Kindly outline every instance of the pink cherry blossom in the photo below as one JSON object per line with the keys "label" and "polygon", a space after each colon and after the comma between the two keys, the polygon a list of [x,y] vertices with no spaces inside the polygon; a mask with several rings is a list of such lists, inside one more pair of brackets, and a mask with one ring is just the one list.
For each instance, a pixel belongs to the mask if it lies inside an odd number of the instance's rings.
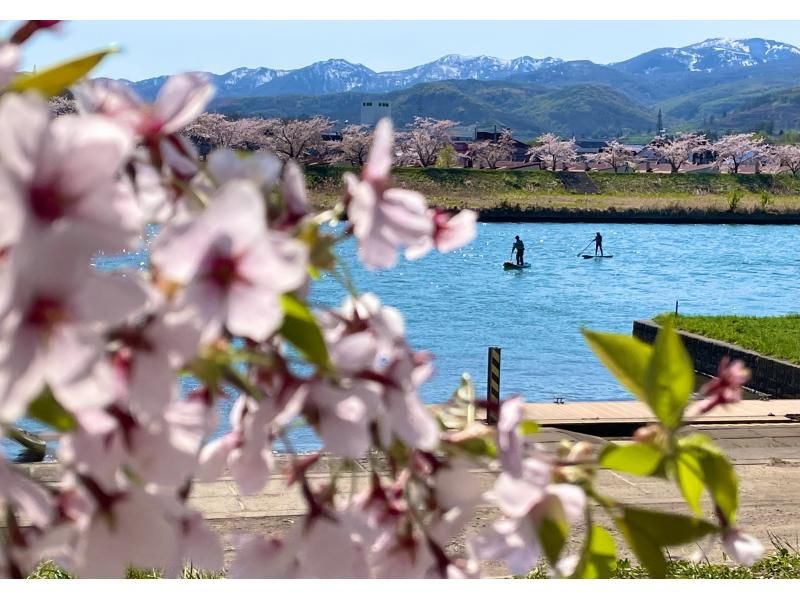
{"label": "pink cherry blossom", "polygon": [[405,327],[402,316],[397,309],[391,306],[384,306],[376,295],[368,293],[356,298],[348,297],[337,311],[320,312],[318,316],[329,348],[329,354],[332,362],[339,372],[352,374],[378,367],[394,358],[405,345]]}
{"label": "pink cherry blossom", "polygon": [[6,94],[0,101],[0,144],[3,148],[3,159],[0,165],[0,192],[5,198],[2,214],[5,226],[0,234],[0,246],[7,246],[38,235],[51,228],[72,227],[97,249],[117,250],[134,247],[138,241],[141,225],[141,216],[130,188],[119,179],[119,171],[132,152],[132,141],[126,132],[104,117],[67,115],[50,122],[47,105],[37,97]]}
{"label": "pink cherry blossom", "polygon": [[138,489],[132,490],[107,498],[109,504],[99,506],[81,537],[75,557],[76,564],[75,573],[84,578],[122,578],[129,566],[162,569],[169,565],[176,554],[180,552],[176,531],[168,517],[165,497],[155,496]]}
{"label": "pink cherry blossom", "polygon": [[219,538],[208,526],[201,514],[177,503],[168,502],[166,506],[171,507],[168,511],[167,517],[176,532],[177,538],[177,550],[171,561],[166,567],[164,577],[175,577],[180,574],[183,565],[190,564],[194,569],[205,572],[222,570],[223,566],[223,548]]}
{"label": "pink cherry blossom", "polygon": [[271,153],[265,152],[255,152],[244,157],[240,157],[236,152],[228,148],[224,148],[215,151],[208,156],[207,164],[208,172],[216,185],[220,186],[228,182],[238,179],[244,179],[250,181],[263,191],[269,191],[277,185],[282,167],[281,161]]}
{"label": "pink cherry blossom", "polygon": [[9,43],[0,43],[0,87],[2,87],[11,80],[12,77],[16,74],[19,62],[20,53],[17,45]]}
{"label": "pink cherry blossom", "polygon": [[350,173],[346,173],[345,180],[349,199],[347,213],[359,245],[359,259],[370,269],[393,267],[397,260],[397,248],[414,246],[433,232],[433,225],[428,215],[424,197],[417,192],[401,189],[388,189],[391,164],[392,131],[391,122],[385,118],[376,127],[373,146],[360,180]]}
{"label": "pink cherry blossom", "polygon": [[191,313],[170,311],[162,308],[149,316],[143,325],[126,327],[117,333],[116,339],[120,345],[113,361],[120,385],[120,395],[125,397],[133,410],[145,418],[159,416],[170,401],[178,399],[178,381],[175,373],[197,352],[200,342],[200,325]]}
{"label": "pink cherry blossom", "polygon": [[188,73],[170,77],[160,90],[158,96],[153,104],[146,104],[139,99],[136,94],[123,84],[112,80],[95,80],[75,88],[74,93],[81,109],[87,112],[103,114],[115,120],[127,128],[140,139],[153,140],[178,132],[201,114],[213,95],[214,91],[206,76],[200,73]]}
{"label": "pink cherry blossom", "polygon": [[762,557],[764,550],[762,545],[755,537],[735,529],[730,529],[723,532],[722,537],[722,541],[723,547],[727,554],[737,563],[743,566],[751,566]]}
{"label": "pink cherry blossom", "polygon": [[283,216],[282,221],[289,225],[293,224],[310,212],[310,205],[307,195],[303,173],[300,167],[294,161],[289,161],[284,168],[281,184],[281,191],[285,204],[285,213]]}
{"label": "pink cherry blossom", "polygon": [[311,384],[309,396],[309,404],[314,406],[317,416],[317,432],[324,443],[326,451],[346,458],[357,459],[365,455],[371,444],[370,428],[373,422],[383,411],[381,400],[381,386],[373,382],[356,381],[345,386],[337,386],[321,381]]}
{"label": "pink cherry blossom", "polygon": [[477,213],[471,210],[463,210],[455,214],[436,209],[427,211],[433,223],[434,227],[433,235],[422,239],[418,244],[408,248],[406,255],[411,259],[416,259],[428,253],[431,249],[435,248],[442,253],[446,253],[467,245],[474,239],[477,233],[476,227]]}
{"label": "pink cherry blossom", "polygon": [[698,410],[700,414],[705,413],[720,405],[725,405],[741,401],[742,395],[742,387],[750,378],[750,372],[741,360],[731,361],[726,355],[720,363],[717,377],[703,385],[700,390],[700,394],[707,398],[699,405]]}
{"label": "pink cherry blossom", "polygon": [[90,270],[88,255],[70,235],[51,233],[39,238],[36,246],[23,255],[15,254],[10,265],[13,286],[7,309],[0,316],[0,419],[8,421],[22,416],[29,402],[48,385],[62,404],[73,411],[111,403],[113,387],[110,366],[103,356],[104,346],[103,331],[108,327],[122,322],[142,305],[145,298],[140,286],[122,275],[101,275]]}
{"label": "pink cherry blossom", "polygon": [[397,358],[386,371],[391,383],[384,388],[384,400],[387,416],[382,424],[388,427],[394,435],[406,443],[422,450],[432,450],[437,447],[439,439],[438,424],[430,411],[423,403],[418,393],[418,388],[433,372],[426,356],[409,354]]}
{"label": "pink cherry blossom", "polygon": [[271,477],[274,466],[272,444],[278,432],[300,414],[307,397],[308,389],[305,385],[287,384],[278,395],[259,402],[250,397],[243,395],[238,398],[230,414],[232,432],[205,445],[200,452],[198,476],[204,480],[216,480],[226,465],[243,494],[252,494],[261,490]]}
{"label": "pink cherry blossom", "polygon": [[308,256],[305,246],[282,233],[267,230],[263,197],[252,184],[244,181],[233,181],[220,188],[209,207],[194,221],[164,232],[157,241],[151,259],[163,277],[186,286],[178,302],[187,309],[192,310],[205,325],[204,338],[209,340],[220,334],[223,326],[234,335],[264,341],[280,326],[283,316],[279,300],[280,294],[297,288],[305,281]]}
{"label": "pink cherry blossom", "polygon": [[54,515],[54,502],[44,489],[21,472],[16,470],[0,456],[0,496],[8,504],[12,505],[23,513],[33,525],[43,527],[51,521]]}

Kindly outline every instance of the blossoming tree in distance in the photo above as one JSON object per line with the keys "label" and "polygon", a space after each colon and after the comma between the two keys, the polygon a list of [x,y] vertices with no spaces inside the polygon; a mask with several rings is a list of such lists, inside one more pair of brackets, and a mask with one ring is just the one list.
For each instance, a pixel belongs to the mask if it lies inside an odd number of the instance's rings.
{"label": "blossoming tree in distance", "polygon": [[[638,431],[632,443],[596,449],[582,442],[548,454],[535,443],[536,423],[524,420],[521,398],[506,400],[496,430],[474,422],[474,392],[467,379],[456,394],[467,407],[462,417],[455,407],[436,415],[421,402],[418,389],[432,373],[432,356],[408,346],[402,314],[372,294],[359,292],[338,264],[334,245],[354,237],[360,261],[369,269],[392,268],[402,251],[409,260],[462,247],[475,237],[476,213],[431,210],[418,192],[391,187],[393,128],[387,120],[377,124],[368,158],[359,174],[346,173],[341,203],[320,213],[309,204],[301,168],[269,153],[239,154],[226,147],[199,161],[194,146],[179,134],[203,112],[214,90],[201,74],[172,76],[151,105],[143,102],[122,84],[85,77],[108,52],[95,53],[31,74],[16,74],[26,41],[53,22],[27,22],[0,50],[0,426],[8,431],[21,416],[35,419],[58,432],[59,484],[42,485],[0,458],[0,498],[4,520],[0,554],[0,576],[21,577],[49,558],[82,577],[121,577],[129,566],[155,568],[175,576],[186,563],[209,571],[223,568],[223,543],[188,503],[196,479],[214,479],[227,470],[243,493],[259,493],[276,470],[275,442],[292,449],[286,430],[302,420],[343,465],[323,481],[307,473],[319,456],[289,454],[286,484],[300,489],[307,511],[283,537],[237,536],[227,575],[247,577],[474,577],[485,559],[505,561],[513,573],[524,573],[544,560],[556,576],[600,577],[612,574],[616,551],[612,527],[654,577],[665,575],[664,548],[718,536],[733,559],[749,564],[760,555],[759,543],[736,527],[737,481],[730,463],[706,435],[680,433],[694,380],[690,361],[676,334],[665,328],[652,347],[625,336],[585,332],[588,343],[628,390],[649,406],[659,423]],[[598,468],[669,480],[681,488],[687,507],[682,513],[651,511],[614,500],[597,487]],[[90,266],[92,255],[137,247],[148,224],[159,225],[147,265],[140,271],[102,273]],[[309,308],[309,291],[324,272],[339,278],[350,293],[341,306]],[[746,373],[736,364],[724,367],[702,410],[735,400]],[[494,504],[498,517],[456,553],[451,546],[482,502]],[[231,412],[230,433],[209,442],[223,388],[233,386],[240,394]],[[52,118],[47,101],[70,87],[80,112]],[[347,472],[360,459],[372,472],[363,488],[351,487]],[[471,469],[492,468],[497,474],[493,489],[483,494]],[[178,380],[190,374],[201,384],[183,397]],[[289,367],[299,355],[308,368]]]}

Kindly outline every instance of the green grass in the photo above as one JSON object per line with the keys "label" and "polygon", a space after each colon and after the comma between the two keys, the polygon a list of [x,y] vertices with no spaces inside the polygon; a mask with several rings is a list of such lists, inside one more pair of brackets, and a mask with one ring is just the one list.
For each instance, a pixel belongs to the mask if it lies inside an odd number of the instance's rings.
{"label": "green grass", "polygon": [[[47,561],[39,565],[31,574],[28,579],[75,579],[76,576],[51,561]],[[190,566],[185,566],[180,576],[181,579],[219,579],[224,577],[223,572],[217,571],[202,571]],[[163,577],[162,572],[156,569],[141,569],[130,567],[126,573],[126,579],[160,579]]]}
{"label": "green grass", "polygon": [[[800,554],[793,548],[780,547],[774,552],[763,558],[750,567],[702,562],[696,563],[684,560],[672,560],[668,562],[666,578],[676,579],[800,579]],[[645,579],[649,578],[646,570],[626,559],[619,559],[612,579]],[[540,579],[548,577],[546,567],[542,566],[535,569],[525,577],[528,579]]]}
{"label": "green grass", "polygon": [[[393,184],[398,187],[417,190],[427,197],[431,205],[448,208],[463,207],[478,209],[496,208],[551,209],[666,211],[671,213],[690,210],[725,212],[729,210],[729,195],[734,192],[741,196],[738,212],[800,212],[800,178],[786,175],[741,175],[690,173],[666,174],[651,173],[623,174],[592,172],[587,174],[594,192],[587,192],[584,187],[576,187],[574,182],[584,180],[580,173],[566,173],[534,170],[512,171],[452,168],[396,168],[393,173]],[[354,169],[337,166],[311,166],[306,169],[306,179],[313,202],[319,206],[330,206],[343,195],[342,173]],[[765,193],[770,200],[765,204],[762,198]]]}
{"label": "green grass", "polygon": [[674,313],[656,316],[655,321],[660,324],[671,322],[678,329],[738,345],[765,355],[800,364],[800,314],[772,317],[722,316],[691,316],[679,315],[676,320]]}

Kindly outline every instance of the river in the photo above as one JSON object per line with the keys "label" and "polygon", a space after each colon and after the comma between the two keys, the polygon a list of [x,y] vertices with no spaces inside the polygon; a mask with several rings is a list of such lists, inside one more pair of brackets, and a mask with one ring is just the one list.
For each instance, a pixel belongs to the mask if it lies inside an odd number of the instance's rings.
{"label": "river", "polygon": [[[415,262],[402,261],[395,269],[370,273],[356,264],[354,243],[340,245],[340,254],[350,267],[359,292],[374,291],[385,303],[398,307],[406,317],[408,339],[415,348],[433,351],[437,372],[421,391],[426,403],[445,402],[465,371],[471,373],[479,393],[485,393],[487,346],[502,347],[501,396],[519,392],[528,401],[550,401],[559,396],[569,402],[631,399],[596,359],[581,338],[580,327],[630,334],[632,320],[674,310],[676,299],[682,314],[715,314],[774,315],[800,311],[800,248],[795,254],[798,232],[794,226],[618,224],[480,223],[476,240],[468,247],[447,255],[435,253]],[[336,306],[347,293],[330,276],[316,282],[311,299]],[[145,251],[97,259],[100,269],[144,266],[148,258]],[[523,271],[504,271],[501,264],[509,259],[515,234],[525,242],[525,259],[532,267]],[[610,259],[583,259],[575,256],[599,231],[603,233],[605,253],[615,256]],[[304,451],[319,448],[311,431],[294,430],[295,449]],[[219,435],[228,428],[227,415],[232,399],[221,402]],[[34,423],[24,422],[31,431],[37,429]],[[15,449],[4,445],[7,454]]]}

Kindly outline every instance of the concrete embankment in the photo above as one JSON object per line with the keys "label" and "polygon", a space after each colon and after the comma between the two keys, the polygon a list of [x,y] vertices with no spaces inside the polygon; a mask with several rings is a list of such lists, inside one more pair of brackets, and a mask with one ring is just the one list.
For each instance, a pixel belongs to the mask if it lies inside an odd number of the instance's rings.
{"label": "concrete embankment", "polygon": [[[723,357],[742,360],[751,371],[751,379],[747,386],[758,392],[785,399],[800,399],[800,366],[783,360],[765,356],[737,345],[732,344],[687,332],[677,330],[693,362],[695,370],[710,376],[716,375],[719,363]],[[633,325],[633,336],[651,344],[661,327],[652,320],[636,320]]]}

